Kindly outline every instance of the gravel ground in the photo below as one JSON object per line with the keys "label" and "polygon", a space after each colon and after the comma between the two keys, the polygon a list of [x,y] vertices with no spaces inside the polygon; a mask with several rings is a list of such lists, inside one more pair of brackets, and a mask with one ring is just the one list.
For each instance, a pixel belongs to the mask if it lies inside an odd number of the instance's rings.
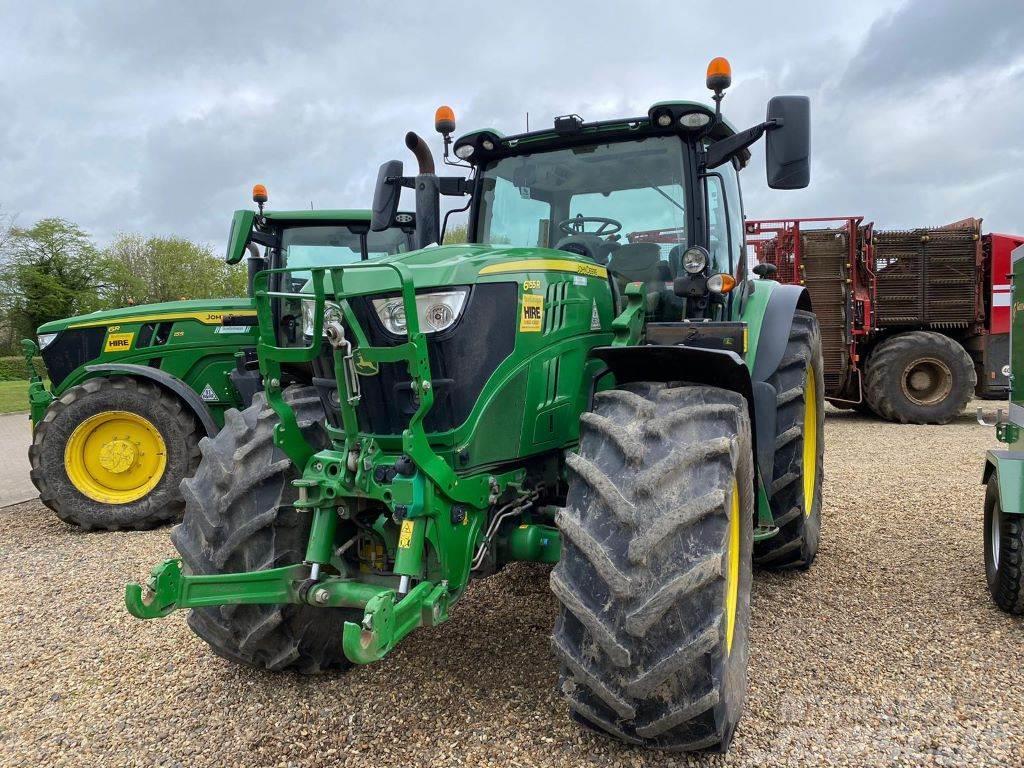
{"label": "gravel ground", "polygon": [[[543,567],[520,564],[472,587],[443,627],[415,632],[385,662],[340,676],[313,679],[243,670],[217,658],[187,628],[183,613],[153,623],[133,620],[122,607],[122,586],[173,552],[166,531],[82,534],[60,523],[36,501],[0,510],[0,765],[495,766],[653,766],[724,763],[722,757],[690,758],[627,749],[584,733],[572,725],[555,690],[556,670],[547,639],[555,612]],[[1024,765],[1023,624],[993,608],[983,582],[980,475],[984,450],[994,445],[993,430],[976,425],[970,415],[946,427],[897,426],[831,410],[827,423],[825,517],[822,552],[810,573],[756,574],[748,706],[726,765]]]}

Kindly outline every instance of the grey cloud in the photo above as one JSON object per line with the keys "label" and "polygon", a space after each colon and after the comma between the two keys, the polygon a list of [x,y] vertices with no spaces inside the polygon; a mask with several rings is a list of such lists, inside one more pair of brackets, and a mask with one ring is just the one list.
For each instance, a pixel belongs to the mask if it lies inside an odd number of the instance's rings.
{"label": "grey cloud", "polygon": [[[1003,68],[1012,57],[1024,33],[1024,7],[1019,0],[914,0],[875,22],[850,64],[842,81],[843,87],[869,92],[912,89],[942,77],[979,72],[986,68]],[[988,86],[987,77],[979,77],[976,85],[980,91]]]}
{"label": "grey cloud", "polygon": [[[942,40],[926,10],[935,3],[877,0],[856,4],[734,2],[728,14],[709,11],[706,2],[555,3],[526,0],[511,9],[460,1],[437,6],[418,2],[334,3],[85,2],[55,6],[0,1],[0,50],[6,51],[0,78],[0,205],[24,221],[55,214],[77,221],[104,242],[117,231],[170,232],[219,245],[232,209],[249,205],[248,190],[256,180],[267,184],[275,207],[360,207],[368,204],[378,163],[393,156],[411,162],[401,140],[407,129],[422,131],[440,153],[430,122],[438,103],[454,106],[461,131],[488,125],[510,132],[543,125],[559,114],[576,112],[589,119],[645,113],[651,102],[674,98],[706,99],[703,68],[714,54],[731,57],[735,83],[725,102],[726,115],[740,128],[763,118],[766,100],[775,93],[805,93],[813,98],[814,178],[810,190],[788,194],[765,189],[760,147],[743,181],[748,215],[807,215],[861,212],[886,223],[914,225],[979,214],[1001,230],[1024,230],[1024,220],[1013,204],[1023,149],[1016,135],[1023,103],[1021,79],[1005,66],[980,89],[970,76],[990,55],[919,65],[921,28]],[[907,54],[888,71],[873,56],[883,45]],[[908,96],[889,89],[896,71],[917,83]],[[1020,16],[992,3],[1004,28]],[[953,20],[963,18],[955,8],[942,6]],[[985,121],[972,117],[974,107],[985,110]]]}

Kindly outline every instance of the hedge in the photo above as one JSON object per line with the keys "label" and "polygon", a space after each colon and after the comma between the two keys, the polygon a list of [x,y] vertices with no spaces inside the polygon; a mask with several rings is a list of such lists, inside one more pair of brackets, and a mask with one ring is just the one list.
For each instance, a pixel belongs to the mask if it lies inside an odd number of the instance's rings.
{"label": "hedge", "polygon": [[[0,358],[0,381],[5,381],[28,380],[28,373],[24,357],[20,356],[5,356]],[[46,376],[46,370],[41,360],[37,357],[33,359],[33,365],[40,376]]]}

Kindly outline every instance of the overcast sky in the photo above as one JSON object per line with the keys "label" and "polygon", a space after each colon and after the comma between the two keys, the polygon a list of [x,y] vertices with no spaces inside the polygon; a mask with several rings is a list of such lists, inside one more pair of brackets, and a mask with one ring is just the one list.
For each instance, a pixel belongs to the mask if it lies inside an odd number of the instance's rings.
{"label": "overcast sky", "polygon": [[182,235],[221,248],[233,209],[248,206],[251,184],[266,183],[273,208],[368,207],[378,163],[393,157],[412,162],[402,142],[405,130],[417,130],[439,148],[432,130],[433,109],[442,102],[455,108],[460,132],[488,126],[510,133],[546,125],[555,115],[576,112],[588,120],[645,114],[651,102],[676,98],[708,100],[703,81],[707,60],[719,54],[731,59],[734,77],[723,111],[738,128],[759,121],[772,94],[806,94],[812,98],[812,185],[805,191],[776,193],[765,188],[762,144],[742,177],[748,217],[862,214],[884,227],[927,226],[976,215],[986,218],[985,229],[1024,233],[1024,2],[1017,0],[890,0],[778,2],[582,2],[440,3],[408,2],[114,2],[34,3],[0,0],[0,208],[24,224],[49,215],[76,221],[104,244],[118,231]]}

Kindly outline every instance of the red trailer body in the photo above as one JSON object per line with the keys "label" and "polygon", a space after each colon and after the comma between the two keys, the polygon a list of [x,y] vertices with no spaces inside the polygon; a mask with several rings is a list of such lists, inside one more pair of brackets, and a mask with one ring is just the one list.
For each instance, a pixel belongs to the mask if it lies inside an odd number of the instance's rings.
{"label": "red trailer body", "polygon": [[[1007,374],[1010,309],[1010,251],[1024,242],[1022,237],[998,234],[981,235],[981,219],[968,218],[946,226],[908,230],[878,230],[861,217],[749,220],[746,225],[748,251],[753,259],[775,263],[778,280],[806,286],[822,327],[826,393],[834,405],[869,405],[864,385],[865,366],[876,347],[887,340],[909,333],[940,335],[956,342],[974,365],[977,396],[1004,397],[1009,385]],[[900,387],[914,400],[913,383],[932,375],[945,375],[956,366],[939,360],[939,364],[907,362],[895,375],[906,377]],[[830,258],[825,244],[834,239],[843,239],[846,263]],[[928,340],[920,334],[906,339],[923,347]],[[919,397],[925,403],[942,395],[929,391]]]}
{"label": "red trailer body", "polygon": [[988,331],[993,334],[1009,333],[1010,327],[1011,289],[1010,276],[1012,272],[1011,252],[1024,243],[1024,237],[997,233],[992,233],[984,236],[983,247],[988,267],[986,271],[986,286],[988,317]]}

